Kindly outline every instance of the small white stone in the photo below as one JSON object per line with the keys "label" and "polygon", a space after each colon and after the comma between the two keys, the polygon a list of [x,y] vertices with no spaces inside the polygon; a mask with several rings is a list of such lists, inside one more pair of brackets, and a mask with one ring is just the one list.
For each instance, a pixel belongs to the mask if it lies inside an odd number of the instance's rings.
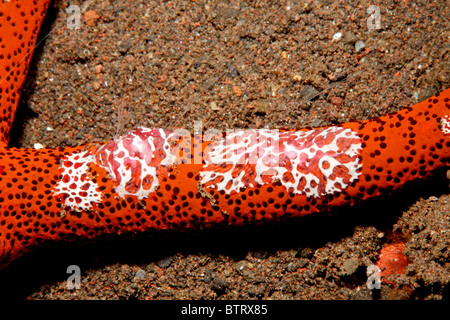
{"label": "small white stone", "polygon": [[359,42],[358,40],[355,44],[355,48],[356,52],[359,52],[360,51],[366,46],[364,42],[359,40]]}
{"label": "small white stone", "polygon": [[337,41],[341,39],[342,37],[342,33],[340,32],[338,32],[333,35],[333,40]]}
{"label": "small white stone", "polygon": [[33,146],[34,149],[42,149],[45,147],[43,145],[39,143],[35,143]]}

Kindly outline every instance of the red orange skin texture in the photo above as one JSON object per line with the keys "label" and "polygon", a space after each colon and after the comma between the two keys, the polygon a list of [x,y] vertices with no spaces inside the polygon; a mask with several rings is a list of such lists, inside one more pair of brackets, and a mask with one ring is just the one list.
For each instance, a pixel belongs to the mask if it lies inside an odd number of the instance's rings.
{"label": "red orange skin texture", "polygon": [[[13,2],[1,4],[0,29],[9,37],[1,36],[0,47],[3,57],[0,61],[1,78],[0,89],[0,150],[0,267],[4,267],[26,252],[47,242],[92,239],[103,234],[117,234],[166,229],[185,230],[191,228],[207,228],[212,226],[238,225],[283,219],[331,210],[335,207],[354,204],[369,198],[392,192],[410,181],[428,176],[436,169],[450,164],[450,139],[440,128],[440,119],[450,113],[450,89],[428,100],[390,115],[365,121],[345,123],[340,126],[356,131],[363,143],[360,158],[362,165],[361,175],[343,191],[317,198],[288,192],[280,182],[247,188],[235,195],[199,186],[199,173],[203,165],[190,163],[188,154],[184,155],[187,163],[161,168],[159,175],[160,187],[146,198],[140,200],[133,196],[119,197],[115,190],[116,185],[104,169],[94,164],[89,165],[91,178],[97,183],[102,194],[102,202],[93,204],[93,209],[84,211],[72,210],[64,206],[62,198],[54,195],[55,186],[61,179],[61,160],[68,155],[90,149],[95,151],[99,145],[80,146],[75,148],[43,149],[39,150],[7,148],[8,135],[30,59],[30,54],[20,62],[26,52],[31,54],[48,1],[27,1]],[[208,143],[193,138],[189,150],[196,152],[205,151]]]}
{"label": "red orange skin texture", "polygon": [[0,145],[7,146],[9,139],[9,134],[14,118],[21,91],[28,69],[31,58],[33,53],[40,27],[50,1],[29,1],[31,0],[17,1],[12,0],[8,2],[0,1]]}
{"label": "red orange skin texture", "polygon": [[[361,154],[362,170],[358,180],[352,183],[343,191],[317,198],[287,192],[286,188],[279,182],[248,188],[232,195],[213,189],[202,188],[199,184],[199,173],[203,165],[190,163],[189,153],[184,154],[187,163],[167,167],[159,175],[160,187],[146,198],[139,200],[134,196],[119,197],[115,191],[116,184],[104,169],[92,163],[90,173],[102,193],[102,202],[93,204],[92,210],[78,211],[65,208],[60,197],[54,197],[55,184],[61,179],[60,162],[64,156],[90,148],[94,150],[99,146],[81,146],[76,148],[54,149],[1,149],[0,154],[0,259],[4,265],[29,250],[49,240],[69,240],[92,239],[102,234],[118,234],[141,231],[170,229],[174,230],[199,229],[222,225],[242,225],[301,216],[323,211],[330,211],[335,207],[355,204],[366,199],[389,193],[401,187],[407,182],[429,176],[435,169],[450,165],[450,139],[440,128],[440,118],[450,113],[450,89],[437,96],[391,115],[360,122],[345,123],[341,126],[354,129],[363,141]],[[209,142],[203,142],[201,150],[205,150]],[[193,145],[201,142],[197,139],[192,139],[192,151]]]}

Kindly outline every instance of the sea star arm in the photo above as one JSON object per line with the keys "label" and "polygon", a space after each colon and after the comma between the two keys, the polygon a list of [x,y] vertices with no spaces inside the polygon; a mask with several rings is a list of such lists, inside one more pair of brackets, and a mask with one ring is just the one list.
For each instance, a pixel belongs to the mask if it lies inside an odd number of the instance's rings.
{"label": "sea star arm", "polygon": [[69,148],[45,149],[23,149],[7,148],[9,132],[40,24],[49,1],[12,1],[0,3],[0,72],[0,257],[0,267],[4,267],[22,254],[48,242],[92,239],[105,234],[119,234],[150,230],[204,228],[221,225],[242,225],[306,215],[360,202],[366,199],[390,193],[411,181],[427,177],[435,170],[450,165],[450,89],[420,103],[393,114],[362,121],[321,128],[283,131],[262,129],[223,133],[209,132],[194,136],[158,128],[141,128],[107,143]]}
{"label": "sea star arm", "polygon": [[20,95],[37,39],[40,28],[50,1],[33,1],[29,0],[17,1],[5,1],[1,0],[0,3],[0,146],[7,146],[9,139],[9,135],[19,101]]}

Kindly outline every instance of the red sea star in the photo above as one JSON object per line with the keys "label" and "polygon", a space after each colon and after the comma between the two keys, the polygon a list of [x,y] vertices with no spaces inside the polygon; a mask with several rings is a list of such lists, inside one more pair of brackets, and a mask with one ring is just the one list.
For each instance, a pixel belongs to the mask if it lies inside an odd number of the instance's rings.
{"label": "red sea star", "polygon": [[2,75],[0,86],[0,142],[0,265],[4,266],[27,251],[49,241],[61,240],[90,239],[106,233],[121,233],[165,229],[205,228],[216,225],[241,225],[309,214],[330,210],[337,206],[352,205],[366,199],[389,193],[410,181],[429,176],[436,169],[449,165],[450,159],[450,89],[423,102],[393,114],[362,121],[311,130],[282,131],[270,130],[251,130],[234,132],[224,135],[214,132],[193,136],[161,129],[139,129],[103,145],[88,145],[71,148],[45,149],[40,150],[7,148],[9,133],[30,57],[48,1],[11,1],[3,4],[0,11],[0,47],[0,68]]}

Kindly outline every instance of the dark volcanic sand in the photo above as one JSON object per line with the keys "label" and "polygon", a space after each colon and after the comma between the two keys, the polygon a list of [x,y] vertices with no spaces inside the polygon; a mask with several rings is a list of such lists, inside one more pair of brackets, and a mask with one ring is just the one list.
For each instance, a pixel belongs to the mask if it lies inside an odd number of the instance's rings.
{"label": "dark volcanic sand", "polygon": [[[32,147],[36,142],[48,147],[70,146],[109,139],[140,126],[193,129],[194,121],[201,121],[204,128],[292,128],[332,125],[352,119],[367,119],[409,106],[449,87],[450,34],[449,11],[445,1],[280,1],[276,3],[265,1],[197,2],[184,0],[160,3],[156,1],[89,1],[80,5],[84,11],[80,30],[69,30],[66,25],[68,1],[55,1],[41,35],[51,34],[39,46],[33,59],[18,113],[12,146]],[[450,299],[450,196],[445,171],[439,171],[431,181],[416,183],[405,191],[350,209],[296,220],[286,224],[270,224],[249,228],[139,236],[132,239],[120,238],[82,245],[61,245],[36,251],[18,260],[0,274],[1,297],[28,299],[376,299]],[[380,292],[374,295],[366,286],[366,268],[377,261],[381,247],[403,241],[409,264],[403,274],[387,276]],[[67,266],[81,266],[81,290],[66,290]],[[367,25],[369,5],[378,5],[381,15],[381,29],[370,30]],[[356,52],[356,41],[364,42],[365,47]],[[339,40],[332,40],[337,32],[343,33]]]}

